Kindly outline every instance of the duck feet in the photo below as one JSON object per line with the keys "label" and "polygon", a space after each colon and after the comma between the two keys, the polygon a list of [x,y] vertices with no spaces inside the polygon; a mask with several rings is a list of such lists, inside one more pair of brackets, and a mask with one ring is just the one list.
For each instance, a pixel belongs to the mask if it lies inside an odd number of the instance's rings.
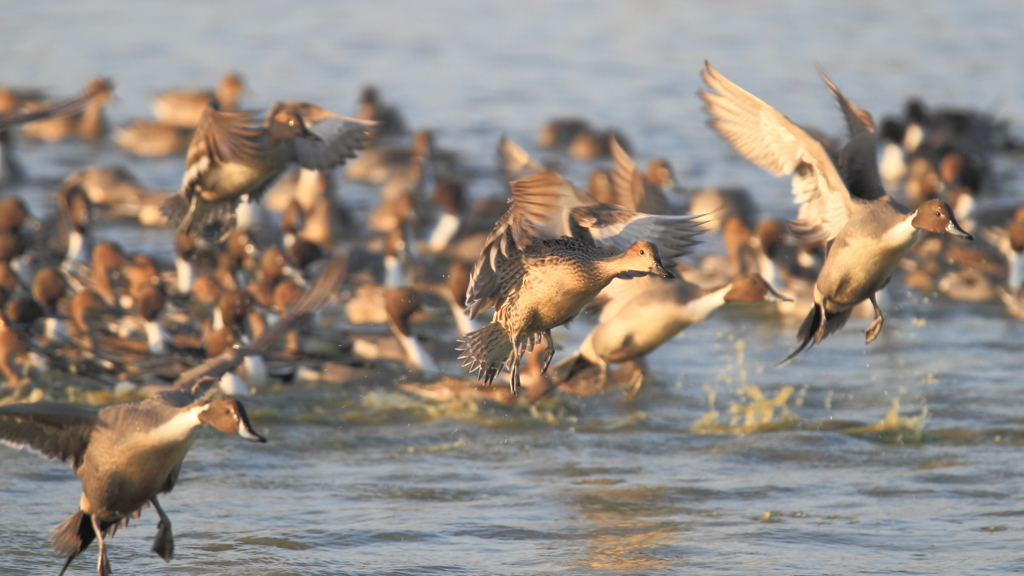
{"label": "duck feet", "polygon": [[866,344],[870,344],[874,340],[875,340],[880,333],[884,322],[883,316],[874,295],[872,295],[869,300],[872,304],[876,315],[874,320],[870,326],[865,330],[866,338]]}
{"label": "duck feet", "polygon": [[110,576],[112,572],[110,566],[106,551],[106,545],[103,531],[100,526],[100,521],[97,515],[93,514],[91,517],[91,523],[98,543],[97,576]]}
{"label": "duck feet", "polygon": [[155,497],[149,499],[160,517],[157,525],[157,533],[151,550],[164,560],[169,562],[173,558],[174,550],[174,544],[170,521]]}

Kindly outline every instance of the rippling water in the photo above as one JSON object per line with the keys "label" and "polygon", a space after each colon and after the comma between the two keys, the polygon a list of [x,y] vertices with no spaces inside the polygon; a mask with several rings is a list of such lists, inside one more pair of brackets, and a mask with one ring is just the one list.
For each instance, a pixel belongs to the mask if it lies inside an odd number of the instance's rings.
{"label": "rippling water", "polygon": [[[904,573],[924,574],[1005,573],[1023,570],[1024,495],[1021,490],[1024,380],[1019,375],[1024,323],[1009,320],[996,304],[968,305],[896,290],[880,341],[864,348],[861,320],[781,370],[771,367],[789,350],[795,326],[745,309],[724,310],[650,355],[651,379],[633,404],[612,394],[518,410],[471,404],[427,405],[382,386],[365,395],[341,387],[296,385],[248,400],[256,424],[272,441],[259,446],[202,431],[174,492],[162,499],[177,536],[177,559],[166,565],[148,550],[156,525],[152,511],[113,539],[110,554],[115,573],[282,574]],[[749,187],[776,216],[793,215],[787,184],[737,159],[707,127],[695,93],[704,59],[797,121],[838,133],[842,122],[813,68],[819,62],[850,98],[880,118],[915,93],[931,102],[982,107],[1024,124],[1024,55],[1018,42],[1024,7],[1020,2],[933,2],[765,3],[737,0],[725,2],[561,2],[477,3],[313,2],[285,6],[270,2],[58,3],[4,2],[0,31],[0,80],[70,94],[96,73],[115,78],[119,100],[109,111],[115,122],[148,114],[148,98],[160,88],[213,83],[227,68],[242,71],[251,88],[245,104],[260,108],[277,99],[307,99],[343,112],[352,110],[360,85],[374,81],[414,126],[435,127],[440,145],[456,149],[483,174],[493,169],[493,147],[502,130],[526,145],[547,117],[572,113],[624,129],[640,159],[662,154],[673,162],[684,185],[737,184]],[[79,482],[64,466],[7,449],[0,451],[0,573],[56,573],[61,562],[44,548],[47,531],[76,509]],[[17,190],[44,213],[56,182],[83,162],[125,163],[151,188],[174,189],[180,179],[182,160],[134,161],[114,149],[61,144],[18,149],[33,181]],[[154,253],[168,250],[170,233],[118,226],[100,234]],[[576,345],[590,326],[585,319],[556,335],[564,348]],[[1003,195],[1022,197],[1017,166],[1009,162]],[[95,546],[75,562],[73,574],[94,571]],[[471,184],[475,195],[496,192],[498,181],[485,176]],[[579,179],[590,166],[576,165],[568,173]]]}

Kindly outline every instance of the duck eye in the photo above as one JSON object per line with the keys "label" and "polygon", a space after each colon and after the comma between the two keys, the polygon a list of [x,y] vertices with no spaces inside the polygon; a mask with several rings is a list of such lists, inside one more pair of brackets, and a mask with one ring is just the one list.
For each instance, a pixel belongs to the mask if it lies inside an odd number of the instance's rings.
{"label": "duck eye", "polygon": [[639,255],[645,255],[645,252],[642,248],[639,252]]}
{"label": "duck eye", "polygon": [[935,212],[935,216],[937,217],[941,217],[941,213],[939,212]]}

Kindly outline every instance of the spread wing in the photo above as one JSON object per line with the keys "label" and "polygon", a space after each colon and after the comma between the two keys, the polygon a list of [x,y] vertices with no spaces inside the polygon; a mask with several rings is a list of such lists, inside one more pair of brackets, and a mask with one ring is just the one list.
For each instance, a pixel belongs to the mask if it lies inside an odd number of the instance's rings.
{"label": "spread wing", "polygon": [[853,201],[834,164],[821,144],[786,117],[767,104],[730,81],[707,63],[701,75],[711,91],[700,91],[699,95],[705,102],[707,111],[713,117],[708,123],[724,137],[739,154],[756,165],[777,176],[793,174],[792,191],[795,203],[801,204],[798,219],[792,223],[793,232],[807,240],[833,240],[845,226],[853,207]]}
{"label": "spread wing", "polygon": [[622,210],[602,203],[574,208],[571,212],[571,221],[581,230],[573,232],[573,236],[587,236],[596,246],[612,250],[617,253],[623,251],[636,241],[647,240],[657,245],[663,258],[676,258],[688,252],[688,248],[697,243],[696,236],[702,233],[700,216],[688,215],[674,216],[649,214]]}
{"label": "spread wing", "polygon": [[46,401],[33,403],[13,404],[0,407],[0,442],[19,448],[30,448],[49,458],[72,459],[72,468],[77,468],[80,464],[88,443],[90,435],[97,421],[97,411],[70,403]]}
{"label": "spread wing", "polygon": [[303,120],[308,130],[317,136],[319,140],[304,138],[293,138],[298,163],[306,168],[324,170],[344,163],[347,159],[355,157],[357,151],[366,147],[371,138],[376,122],[346,117],[312,104],[300,102],[277,103],[275,109],[281,106],[295,110]]}
{"label": "spread wing", "polygon": [[661,189],[651,184],[642,172],[637,168],[636,164],[614,136],[610,138],[610,150],[614,165],[612,180],[614,203],[625,209],[652,214],[669,214],[669,204]]}
{"label": "spread wing", "polygon": [[575,206],[595,202],[589,195],[577,189],[554,171],[548,171],[512,182],[512,196],[509,200],[510,206],[488,234],[478,258],[472,269],[466,295],[467,313],[472,318],[486,309],[484,295],[495,291],[497,279],[495,274],[502,262],[516,251],[523,251],[537,238],[554,238],[568,233],[568,213]]}
{"label": "spread wing", "polygon": [[208,106],[204,111],[197,126],[186,155],[186,167],[181,188],[188,189],[206,173],[213,163],[230,162],[238,162],[244,164],[254,164],[260,155],[259,130],[253,126],[254,119],[251,113],[218,112],[213,106]]}
{"label": "spread wing", "polygon": [[874,124],[870,113],[857,107],[843,95],[825,74],[820,68],[819,73],[833,95],[846,121],[850,139],[864,132],[875,132]]}
{"label": "spread wing", "polygon": [[500,169],[509,181],[546,171],[544,166],[530,156],[528,152],[513,141],[504,133],[499,141],[497,152]]}

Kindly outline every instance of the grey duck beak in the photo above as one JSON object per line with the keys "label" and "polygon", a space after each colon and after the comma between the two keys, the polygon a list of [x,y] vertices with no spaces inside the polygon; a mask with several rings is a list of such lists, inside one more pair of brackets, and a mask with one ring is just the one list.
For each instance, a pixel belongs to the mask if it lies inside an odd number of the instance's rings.
{"label": "grey duck beak", "polygon": [[764,301],[769,302],[792,302],[793,300],[782,295],[775,290],[771,285],[766,283],[767,291],[764,297]]}
{"label": "grey duck beak", "polygon": [[948,225],[947,224],[946,232],[952,235],[969,240],[973,241],[974,237],[962,229],[955,220],[951,219]]}
{"label": "grey duck beak", "polygon": [[674,274],[663,266],[661,262],[656,260],[651,266],[650,273],[654,274],[663,278],[669,278],[667,279],[675,278]]}

